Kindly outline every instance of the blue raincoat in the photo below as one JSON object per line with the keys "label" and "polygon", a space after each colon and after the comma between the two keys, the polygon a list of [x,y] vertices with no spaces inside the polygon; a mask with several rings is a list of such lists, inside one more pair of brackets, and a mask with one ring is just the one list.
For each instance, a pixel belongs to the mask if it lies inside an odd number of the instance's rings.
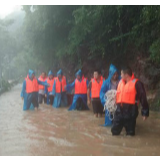
{"label": "blue raincoat", "polygon": [[[34,109],[34,107],[38,107],[38,96],[38,92],[28,93],[26,93],[26,80],[24,80],[21,93],[21,97],[24,98],[24,103],[23,108],[24,112],[25,110]],[[47,86],[49,85],[45,82],[39,81],[37,78],[38,84],[44,85]],[[28,75],[31,80],[32,73],[33,74],[35,74],[35,72],[31,70],[30,69]],[[32,103],[34,99],[34,102],[37,106],[34,106]]]}
{"label": "blue raincoat", "polygon": [[[50,95],[54,94],[52,92],[48,92],[48,89],[47,88],[49,87],[45,86],[45,88],[44,93],[47,94],[47,104],[50,104],[49,99],[49,95]],[[48,74],[48,79],[50,75],[53,75],[54,76],[53,72],[50,70]],[[45,82],[47,83],[47,79]],[[52,85],[52,87],[53,87],[53,86]]]}
{"label": "blue raincoat", "polygon": [[[23,111],[28,110],[27,107],[27,95],[26,91],[22,92],[21,93],[21,97],[22,97],[24,101],[23,106],[23,110],[25,110]],[[29,110],[34,110],[34,107],[32,103],[31,106],[30,105]],[[25,85],[25,80],[23,83],[23,86]],[[23,88],[23,87],[22,87],[22,88]]]}
{"label": "blue raincoat", "polygon": [[[105,98],[104,97],[105,93],[109,90],[111,90],[111,80],[115,72],[117,72],[119,74],[118,70],[117,69],[114,65],[111,64],[109,70],[109,75],[107,79],[103,82],[100,92],[100,99],[103,106],[104,106],[105,102]],[[108,116],[108,112],[106,109],[105,114],[105,122],[104,126],[110,126],[112,123]],[[120,80],[120,74],[119,76],[119,80],[118,81]]]}
{"label": "blue raincoat", "polygon": [[[87,94],[74,94],[73,100],[72,104],[68,110],[70,111],[73,110],[78,109],[76,108],[77,106],[77,102],[79,98],[81,98],[85,107],[84,109],[89,110],[87,103]],[[66,91],[73,89],[75,86],[75,80],[77,79],[75,79],[73,83],[67,85],[66,89],[68,90]],[[80,83],[82,79],[82,73],[80,69],[76,74],[76,78],[77,76],[78,74],[81,78]],[[88,82],[89,84],[88,80],[86,82],[88,87]]]}
{"label": "blue raincoat", "polygon": [[[53,105],[54,108],[57,108],[61,106],[67,106],[68,105],[67,94],[66,96],[66,91],[64,92],[61,91],[61,93],[56,93],[56,81],[54,80],[53,88],[52,92],[54,96],[54,100]],[[59,75],[63,75],[61,68],[57,73],[57,78],[58,76]],[[62,80],[60,79],[59,79],[60,81]]]}

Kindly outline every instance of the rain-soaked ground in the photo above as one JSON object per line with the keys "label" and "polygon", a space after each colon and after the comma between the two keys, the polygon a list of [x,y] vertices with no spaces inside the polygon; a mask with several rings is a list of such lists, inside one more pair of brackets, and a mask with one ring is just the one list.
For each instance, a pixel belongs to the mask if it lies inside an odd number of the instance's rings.
{"label": "rain-soaked ground", "polygon": [[101,155],[160,155],[160,114],[151,112],[149,118],[146,122],[142,121],[142,117],[139,115],[137,122],[136,131],[136,137],[131,137],[125,136],[124,129],[120,136],[112,136],[111,134],[110,127],[105,127],[99,126],[104,123],[104,117],[97,119],[93,117],[92,111],[67,111],[67,108],[63,108],[55,109],[50,106],[45,105],[41,105],[38,111],[22,111],[23,102],[20,97],[21,85],[17,85],[9,92],[7,92],[0,96],[0,155],[69,155],[94,155],[92,156]]}

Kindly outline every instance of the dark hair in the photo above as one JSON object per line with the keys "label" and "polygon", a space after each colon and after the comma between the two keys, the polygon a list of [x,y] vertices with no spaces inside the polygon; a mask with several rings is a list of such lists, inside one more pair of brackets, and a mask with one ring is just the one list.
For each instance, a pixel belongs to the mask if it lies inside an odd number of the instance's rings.
{"label": "dark hair", "polygon": [[40,73],[43,74],[44,73],[46,77],[46,73],[47,72],[43,71]]}
{"label": "dark hair", "polygon": [[101,70],[97,69],[95,69],[94,72],[98,72],[98,74],[101,74]]}
{"label": "dark hair", "polygon": [[124,74],[129,74],[127,75],[132,76],[132,70],[129,66],[126,66],[122,67],[121,71],[122,70]]}

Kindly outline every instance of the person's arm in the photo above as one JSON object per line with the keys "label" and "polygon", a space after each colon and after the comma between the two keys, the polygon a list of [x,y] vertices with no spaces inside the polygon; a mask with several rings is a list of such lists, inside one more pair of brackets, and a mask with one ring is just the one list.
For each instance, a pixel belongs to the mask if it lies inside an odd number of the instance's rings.
{"label": "person's arm", "polygon": [[68,91],[72,90],[75,86],[75,79],[74,82],[70,83],[72,84],[67,84],[66,87],[67,92]]}
{"label": "person's arm", "polygon": [[142,82],[138,81],[137,81],[135,86],[137,93],[137,97],[140,102],[142,106],[141,113],[144,118],[143,119],[145,120],[147,116],[148,118],[149,114],[149,106],[147,100],[146,93]]}
{"label": "person's arm", "polygon": [[49,85],[46,80],[45,82],[44,82],[37,79],[38,83],[39,84],[45,86],[47,86],[48,88]]}
{"label": "person's arm", "polygon": [[56,93],[56,80],[54,79],[53,89],[52,90],[52,94],[55,95]]}
{"label": "person's arm", "polygon": [[66,85],[68,85],[68,79],[66,77]]}
{"label": "person's arm", "polygon": [[104,81],[101,87],[100,94],[101,105],[102,103],[103,107],[105,103],[105,99],[104,96],[108,89],[107,85],[107,81],[108,80]]}
{"label": "person's arm", "polygon": [[26,91],[26,80],[23,81],[23,82],[21,94],[21,96],[23,99]]}
{"label": "person's arm", "polygon": [[87,96],[88,104],[92,103],[91,102],[90,94],[91,92],[91,88],[92,82],[90,81],[87,86],[88,86],[87,89]]}
{"label": "person's arm", "polygon": [[[44,94],[47,95],[48,91],[48,87],[46,85],[44,89]],[[47,79],[45,82],[47,83]]]}
{"label": "person's arm", "polygon": [[86,82],[87,86],[88,86],[90,82],[89,83],[88,78]]}

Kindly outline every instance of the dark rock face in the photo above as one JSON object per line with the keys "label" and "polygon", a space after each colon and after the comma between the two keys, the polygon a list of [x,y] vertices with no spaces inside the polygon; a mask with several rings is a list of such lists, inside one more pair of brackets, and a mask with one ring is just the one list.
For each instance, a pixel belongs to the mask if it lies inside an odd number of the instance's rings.
{"label": "dark rock face", "polygon": [[149,60],[144,58],[145,59],[141,58],[137,58],[137,63],[135,67],[135,74],[144,84],[147,90],[154,89],[158,89],[160,86],[160,66],[158,66],[153,63]]}

